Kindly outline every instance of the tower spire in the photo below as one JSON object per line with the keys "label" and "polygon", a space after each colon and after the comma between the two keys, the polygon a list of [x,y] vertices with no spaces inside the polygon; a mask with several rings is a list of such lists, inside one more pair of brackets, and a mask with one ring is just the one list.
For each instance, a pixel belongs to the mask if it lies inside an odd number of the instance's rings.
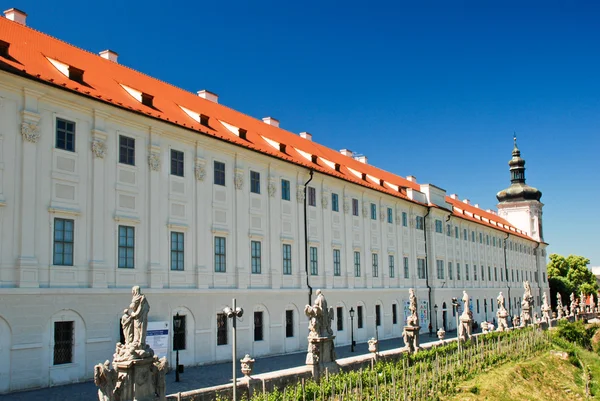
{"label": "tower spire", "polygon": [[506,202],[524,200],[540,200],[541,196],[541,192],[535,188],[526,185],[525,172],[525,161],[521,156],[520,150],[517,145],[517,140],[516,133],[513,133],[513,137],[514,147],[512,151],[512,157],[508,164],[509,164],[511,179],[511,186],[497,194],[497,197],[500,202]]}

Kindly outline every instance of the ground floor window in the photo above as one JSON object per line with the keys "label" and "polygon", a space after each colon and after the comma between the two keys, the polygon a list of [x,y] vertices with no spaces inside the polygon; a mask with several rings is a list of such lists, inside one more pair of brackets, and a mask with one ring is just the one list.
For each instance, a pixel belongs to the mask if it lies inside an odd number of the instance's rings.
{"label": "ground floor window", "polygon": [[357,328],[359,329],[363,328],[363,307],[361,306],[357,306]]}
{"label": "ground floor window", "polygon": [[380,305],[376,305],[375,311],[376,313],[376,326],[381,326],[381,309]]}
{"label": "ground floor window", "polygon": [[343,308],[338,306],[336,311],[337,313],[337,331],[342,331],[343,329]]}
{"label": "ground floor window", "polygon": [[73,361],[73,350],[74,328],[74,322],[71,321],[54,322],[54,353],[53,364],[58,365],[72,363]]}
{"label": "ground floor window", "polygon": [[186,315],[177,315],[173,317],[173,330],[174,328],[173,335],[173,351],[182,350],[186,349]]}
{"label": "ground floor window", "polygon": [[228,332],[227,315],[223,313],[217,313],[217,345],[226,345],[228,342]]}
{"label": "ground floor window", "polygon": [[293,329],[294,323],[294,317],[293,310],[286,310],[286,338],[294,337],[294,327]]}

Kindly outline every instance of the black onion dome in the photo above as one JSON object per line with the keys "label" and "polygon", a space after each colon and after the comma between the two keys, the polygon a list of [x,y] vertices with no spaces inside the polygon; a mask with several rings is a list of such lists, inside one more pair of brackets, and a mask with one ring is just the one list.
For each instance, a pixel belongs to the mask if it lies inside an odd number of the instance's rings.
{"label": "black onion dome", "polygon": [[512,153],[512,158],[508,163],[510,168],[511,178],[511,183],[510,187],[498,192],[496,196],[499,202],[503,203],[527,200],[533,200],[540,201],[542,194],[538,189],[527,185],[525,182],[525,160],[520,157],[520,150],[518,149],[515,136],[514,141],[514,147]]}

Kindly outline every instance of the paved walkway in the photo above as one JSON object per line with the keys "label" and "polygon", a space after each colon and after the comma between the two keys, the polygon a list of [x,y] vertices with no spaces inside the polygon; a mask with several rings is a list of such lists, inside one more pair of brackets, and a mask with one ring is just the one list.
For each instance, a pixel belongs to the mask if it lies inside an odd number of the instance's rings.
{"label": "paved walkway", "polygon": [[[231,381],[232,366],[231,362],[185,368],[185,373],[180,375],[180,382],[176,383],[174,369],[167,376],[167,393],[170,394],[223,384]],[[97,388],[91,380],[83,383],[72,384],[9,394],[0,395],[0,401],[90,401],[97,400]],[[257,358],[254,368],[253,373],[257,374],[300,366],[305,364],[306,351],[295,353],[261,358]],[[355,352],[351,353],[350,346],[335,347],[338,359],[368,353],[368,343],[358,343],[355,348]],[[388,350],[404,346],[402,338],[394,338],[380,341],[380,351]],[[425,343],[438,339],[422,333],[420,342]],[[456,338],[456,331],[447,333],[447,338]]]}

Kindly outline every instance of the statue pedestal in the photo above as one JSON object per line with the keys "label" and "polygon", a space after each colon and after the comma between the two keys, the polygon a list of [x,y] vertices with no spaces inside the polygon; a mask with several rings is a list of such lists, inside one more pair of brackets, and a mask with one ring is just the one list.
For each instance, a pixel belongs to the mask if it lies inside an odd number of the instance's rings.
{"label": "statue pedestal", "polygon": [[312,372],[313,376],[317,381],[326,371],[329,373],[337,373],[339,370],[339,366],[336,362],[335,346],[334,343],[335,336],[331,336],[327,337],[308,337],[308,353],[306,359],[306,364],[312,366]]}
{"label": "statue pedestal", "polygon": [[405,343],[405,347],[411,355],[419,350],[419,335],[421,327],[419,326],[412,326],[408,325],[403,327],[403,338]]}
{"label": "statue pedestal", "polygon": [[115,389],[115,395],[118,395],[120,401],[153,401],[156,399],[155,392],[155,386],[153,382],[153,357],[135,360],[120,362],[114,362],[113,366],[117,373],[119,380]]}
{"label": "statue pedestal", "polygon": [[459,341],[465,341],[470,340],[471,336],[472,326],[472,320],[468,315],[462,314],[459,319],[460,323],[458,334],[458,337]]}
{"label": "statue pedestal", "polygon": [[509,315],[507,310],[503,308],[497,312],[498,324],[496,331],[504,331],[508,329],[508,324],[507,319]]}

